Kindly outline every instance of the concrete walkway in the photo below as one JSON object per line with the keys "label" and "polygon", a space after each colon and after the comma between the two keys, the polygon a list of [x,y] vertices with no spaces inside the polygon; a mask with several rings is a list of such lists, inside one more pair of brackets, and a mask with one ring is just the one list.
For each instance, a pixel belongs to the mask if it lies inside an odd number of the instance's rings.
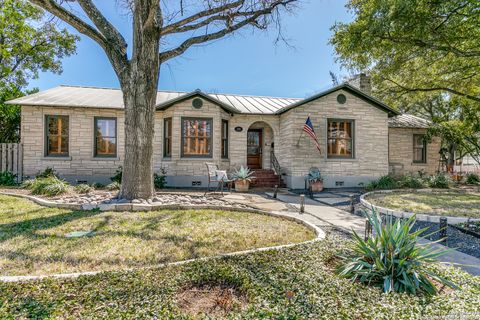
{"label": "concrete walkway", "polygon": [[[300,196],[292,193],[279,193],[276,199],[256,195],[242,196],[233,194],[229,196],[242,198],[249,204],[265,210],[278,211],[289,211],[289,214],[303,219],[321,228],[328,227],[334,227],[343,231],[351,233],[353,229],[360,235],[364,235],[365,219],[361,217],[311,199],[307,197],[305,199],[305,213],[299,214],[300,202]],[[438,258],[442,263],[456,266],[473,275],[480,276],[480,259],[455,250],[453,250]],[[449,249],[441,244],[433,244],[434,247],[440,249]],[[425,239],[420,239],[419,243],[424,244],[431,243]],[[272,197],[272,193],[265,193],[270,197]]]}

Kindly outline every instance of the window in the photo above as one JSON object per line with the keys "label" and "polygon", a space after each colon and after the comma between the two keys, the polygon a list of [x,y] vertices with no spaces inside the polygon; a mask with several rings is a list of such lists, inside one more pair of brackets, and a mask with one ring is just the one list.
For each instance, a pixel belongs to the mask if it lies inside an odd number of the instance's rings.
{"label": "window", "polygon": [[426,140],[424,139],[424,135],[418,134],[414,134],[413,137],[413,162],[416,163],[426,163]]}
{"label": "window", "polygon": [[329,119],[327,127],[327,158],[354,158],[354,120],[343,120]]}
{"label": "window", "polygon": [[198,118],[182,118],[182,157],[212,157],[212,119]]}
{"label": "window", "polygon": [[228,159],[228,121],[226,120],[222,120],[222,137],[221,154],[222,158]]}
{"label": "window", "polygon": [[55,157],[67,157],[69,154],[69,117],[67,116],[47,115],[45,122],[46,123],[45,128],[45,155]]}
{"label": "window", "polygon": [[164,136],[163,153],[164,157],[171,157],[172,143],[171,139],[172,137],[172,118],[165,118],[164,121]]}
{"label": "window", "polygon": [[117,134],[117,122],[116,118],[112,118],[94,117],[94,124],[95,129],[94,138],[95,139],[94,146],[94,157],[116,157],[117,153],[117,142],[116,138]]}

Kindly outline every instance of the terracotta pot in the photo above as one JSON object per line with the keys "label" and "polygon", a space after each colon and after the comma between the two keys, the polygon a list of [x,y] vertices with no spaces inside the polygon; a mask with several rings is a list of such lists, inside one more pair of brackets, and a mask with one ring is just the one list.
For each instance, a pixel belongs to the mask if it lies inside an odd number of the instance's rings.
{"label": "terracotta pot", "polygon": [[248,192],[249,188],[250,181],[246,180],[236,180],[235,183],[235,190],[238,192]]}
{"label": "terracotta pot", "polygon": [[310,185],[312,192],[321,192],[323,189],[323,181],[314,181],[316,182],[311,182]]}

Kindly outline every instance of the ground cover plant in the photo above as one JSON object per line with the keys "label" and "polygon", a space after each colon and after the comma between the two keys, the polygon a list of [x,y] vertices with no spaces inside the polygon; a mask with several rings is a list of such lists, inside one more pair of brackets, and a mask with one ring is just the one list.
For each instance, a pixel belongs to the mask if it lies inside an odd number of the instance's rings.
{"label": "ground cover plant", "polygon": [[434,192],[412,192],[396,191],[391,193],[380,193],[367,196],[366,200],[375,205],[382,207],[421,214],[421,213],[434,215],[451,216],[458,216],[476,218],[480,218],[480,193],[470,192],[458,192],[454,191]]}
{"label": "ground cover plant", "polygon": [[467,184],[471,184],[475,185],[476,184],[480,184],[480,176],[478,174],[472,173],[470,173],[466,175],[466,179],[465,180]]}
{"label": "ground cover plant", "polygon": [[69,184],[63,180],[62,180],[55,176],[49,176],[45,177],[40,177],[33,179],[25,181],[22,185],[24,188],[30,190],[32,194],[37,195],[55,196],[63,194],[69,191]]}
{"label": "ground cover plant", "polygon": [[[108,270],[155,265],[161,263],[190,259],[255,248],[306,241],[314,238],[314,233],[303,225],[292,221],[254,213],[210,210],[169,210],[145,212],[120,212],[76,211],[38,206],[27,200],[0,195],[0,275],[16,275],[66,273],[99,270]],[[90,236],[70,237],[74,232],[86,232]]]}
{"label": "ground cover plant", "polygon": [[10,171],[3,171],[1,172],[0,173],[0,186],[14,186],[17,184],[16,179],[16,175],[14,174]]}
{"label": "ground cover plant", "polygon": [[[480,278],[468,275],[459,270],[435,265],[430,267],[462,288],[458,290],[444,288],[437,296],[411,295],[394,293],[384,294],[381,289],[369,286],[343,278],[335,274],[336,256],[345,252],[348,240],[330,237],[327,240],[277,251],[260,252],[248,255],[203,261],[183,265],[126,272],[108,272],[76,279],[48,279],[40,281],[17,283],[0,283],[0,318],[82,318],[137,319],[141,318],[174,319],[193,319],[192,308],[186,307],[186,291],[192,288],[201,289],[205,294],[210,287],[216,292],[221,288],[231,288],[240,298],[245,297],[246,303],[230,310],[224,317],[231,319],[429,319],[475,319],[480,311]],[[232,305],[222,298],[214,310],[198,308],[196,318],[218,319],[219,308],[225,308]]]}
{"label": "ground cover plant", "polygon": [[430,264],[434,263],[436,258],[444,254],[447,250],[435,249],[430,245],[419,245],[416,240],[425,233],[426,229],[412,230],[415,223],[415,215],[406,220],[398,219],[394,221],[392,217],[385,217],[386,221],[382,222],[382,217],[376,212],[371,212],[367,217],[372,227],[374,234],[366,239],[361,238],[355,231],[353,245],[350,253],[342,257],[342,262],[338,270],[339,275],[358,282],[379,287],[386,293],[393,292],[415,294],[420,292],[427,295],[433,295],[437,293],[437,288],[433,281],[453,288],[457,288],[454,284],[428,268]]}

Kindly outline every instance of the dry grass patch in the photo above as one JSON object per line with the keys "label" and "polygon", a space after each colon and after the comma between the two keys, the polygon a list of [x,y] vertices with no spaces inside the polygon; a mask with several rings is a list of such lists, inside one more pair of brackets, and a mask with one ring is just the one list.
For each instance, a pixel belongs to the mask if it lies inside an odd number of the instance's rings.
{"label": "dry grass patch", "polygon": [[[314,238],[314,232],[298,223],[274,217],[252,213],[209,210],[169,210],[145,212],[119,212],[77,211],[41,207],[27,200],[4,196],[0,196],[0,275],[34,275],[117,269],[150,266],[158,264],[262,247],[301,242]],[[91,232],[90,236],[70,238],[66,236],[74,232]]]}
{"label": "dry grass patch", "polygon": [[448,191],[444,192],[436,192],[432,193],[426,192],[418,192],[414,193],[406,192],[395,192],[382,194],[382,193],[372,195],[367,198],[368,201],[375,205],[387,208],[416,213],[421,214],[426,214],[446,216],[458,216],[476,218],[480,218],[480,193],[464,193]]}
{"label": "dry grass patch", "polygon": [[233,312],[238,312],[245,308],[247,304],[247,296],[238,289],[233,286],[219,285],[206,285],[202,286],[191,286],[183,289],[174,297],[178,305],[184,314],[194,317],[205,316],[211,318],[224,318]]}

